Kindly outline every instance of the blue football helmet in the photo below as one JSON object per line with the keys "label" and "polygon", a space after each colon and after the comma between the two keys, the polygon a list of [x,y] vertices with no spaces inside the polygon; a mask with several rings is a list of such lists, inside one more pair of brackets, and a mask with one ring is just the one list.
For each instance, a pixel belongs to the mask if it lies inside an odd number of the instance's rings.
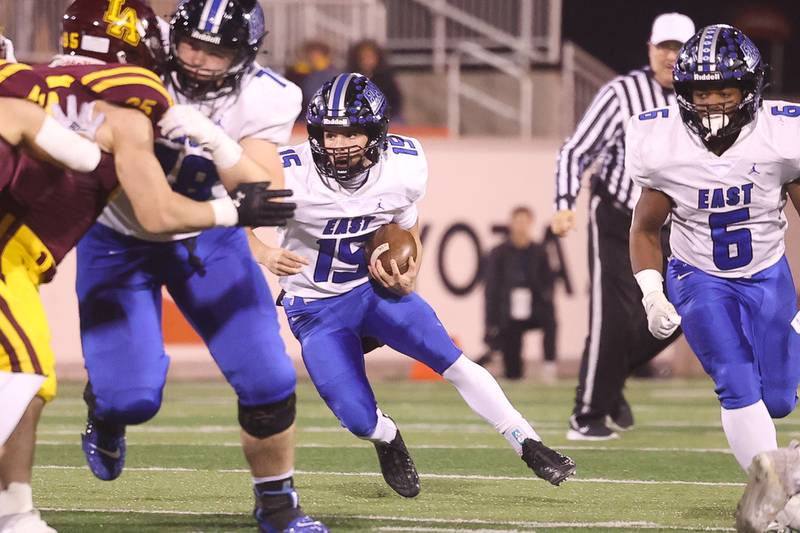
{"label": "blue football helmet", "polygon": [[[178,6],[170,22],[169,54],[166,69],[170,74],[177,90],[194,100],[206,100],[216,98],[238,90],[241,79],[254,60],[263,39],[266,34],[264,13],[257,0],[183,0]],[[234,57],[230,67],[225,72],[209,71],[192,71],[179,57],[177,53],[178,44],[185,39],[193,39],[234,51]]]}
{"label": "blue football helmet", "polygon": [[[383,151],[387,149],[387,134],[389,122],[389,108],[386,98],[379,88],[364,75],[357,73],[343,73],[324,83],[311,99],[307,107],[306,120],[312,154],[315,165],[322,176],[333,179],[345,186],[352,186],[368,169],[377,164]],[[368,136],[366,147],[326,148],[324,144],[324,131],[351,131],[354,129]]]}
{"label": "blue football helmet", "polygon": [[[732,26],[720,24],[705,27],[700,30],[683,45],[679,52],[673,71],[674,87],[682,119],[688,129],[699,136],[705,143],[713,137],[722,138],[736,134],[747,124],[753,121],[761,105],[765,74],[765,70],[758,48],[743,32]],[[742,101],[733,109],[721,109],[716,115],[722,118],[722,124],[712,125],[712,114],[705,105],[703,110],[693,103],[692,90],[717,88],[732,84],[738,86],[742,92]]]}

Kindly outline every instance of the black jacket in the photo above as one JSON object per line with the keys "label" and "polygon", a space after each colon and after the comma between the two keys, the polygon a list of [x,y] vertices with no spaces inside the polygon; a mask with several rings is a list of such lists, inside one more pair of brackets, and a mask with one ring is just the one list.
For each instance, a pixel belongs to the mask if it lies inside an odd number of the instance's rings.
{"label": "black jacket", "polygon": [[[492,249],[486,259],[485,266],[485,319],[487,338],[497,334],[498,330],[506,326],[510,320],[510,297],[511,289],[519,285],[513,282],[520,276],[514,270],[520,262],[513,260],[515,254],[524,253],[522,249],[515,249],[509,240]],[[527,250],[529,258],[525,261],[527,285],[532,294],[532,316],[536,316],[543,309],[552,306],[554,275],[550,267],[545,246],[537,243],[532,243]]]}

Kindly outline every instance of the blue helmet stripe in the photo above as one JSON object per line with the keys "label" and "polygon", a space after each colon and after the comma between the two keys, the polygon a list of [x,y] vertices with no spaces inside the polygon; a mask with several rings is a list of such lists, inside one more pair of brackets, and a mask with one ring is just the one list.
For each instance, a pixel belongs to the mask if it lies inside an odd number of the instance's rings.
{"label": "blue helmet stripe", "polygon": [[716,47],[718,38],[721,30],[718,26],[709,26],[704,32],[700,40],[698,51],[698,63],[701,71],[712,72],[717,70],[716,59]]}
{"label": "blue helmet stripe", "polygon": [[[224,0],[214,0],[211,2],[211,6],[207,15],[205,19],[205,25],[201,19],[201,25],[203,25],[202,31],[208,32],[212,31],[215,25],[216,20],[219,16],[218,12],[221,4]],[[216,25],[218,29],[219,24],[217,21]],[[227,5],[227,0],[225,2]],[[208,2],[206,5],[208,6]]]}
{"label": "blue helmet stripe", "polygon": [[227,7],[231,0],[224,0],[220,8],[218,8],[216,15],[213,19],[213,26],[211,32],[215,34],[219,32],[222,21],[224,18]]}
{"label": "blue helmet stripe", "polygon": [[206,1],[203,7],[203,10],[199,21],[197,27],[198,30],[203,30],[207,22],[209,13],[214,2],[212,1]]}
{"label": "blue helmet stripe", "polygon": [[209,1],[207,0],[204,4],[200,19],[197,26],[197,29],[202,31],[206,25],[208,19],[209,13],[213,5],[214,1]]}
{"label": "blue helmet stripe", "polygon": [[346,89],[353,76],[352,74],[340,74],[334,82],[334,87],[331,93],[331,99],[328,106],[334,116],[344,116],[345,109],[345,103]]}

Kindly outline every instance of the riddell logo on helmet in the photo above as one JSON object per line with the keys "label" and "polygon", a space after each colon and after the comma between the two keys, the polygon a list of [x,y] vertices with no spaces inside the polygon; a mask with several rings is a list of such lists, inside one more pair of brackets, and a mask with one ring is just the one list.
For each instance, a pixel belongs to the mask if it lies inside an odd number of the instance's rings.
{"label": "riddell logo on helmet", "polygon": [[712,80],[717,80],[721,79],[722,75],[718,71],[713,73],[699,74],[693,74],[693,80],[697,81]]}
{"label": "riddell logo on helmet", "polygon": [[323,125],[330,126],[349,126],[350,122],[347,117],[331,118],[323,118]]}
{"label": "riddell logo on helmet", "polygon": [[195,39],[214,44],[219,44],[221,41],[221,37],[217,35],[217,36],[210,35],[202,33],[197,30],[193,30],[191,37]]}

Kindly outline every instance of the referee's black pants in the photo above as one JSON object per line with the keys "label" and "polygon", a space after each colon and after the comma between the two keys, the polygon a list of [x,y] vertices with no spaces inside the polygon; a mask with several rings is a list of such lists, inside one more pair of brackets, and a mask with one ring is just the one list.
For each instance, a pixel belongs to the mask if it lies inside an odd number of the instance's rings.
{"label": "referee's black pants", "polygon": [[632,217],[608,200],[595,194],[590,199],[589,237],[590,306],[589,313],[589,329],[583,354],[574,412],[578,425],[605,422],[606,415],[614,415],[622,397],[622,391],[626,378],[637,367],[652,359],[680,335],[680,329],[668,339],[658,341],[648,332],[646,315],[641,302],[642,295],[633,275],[629,253],[629,234]]}

